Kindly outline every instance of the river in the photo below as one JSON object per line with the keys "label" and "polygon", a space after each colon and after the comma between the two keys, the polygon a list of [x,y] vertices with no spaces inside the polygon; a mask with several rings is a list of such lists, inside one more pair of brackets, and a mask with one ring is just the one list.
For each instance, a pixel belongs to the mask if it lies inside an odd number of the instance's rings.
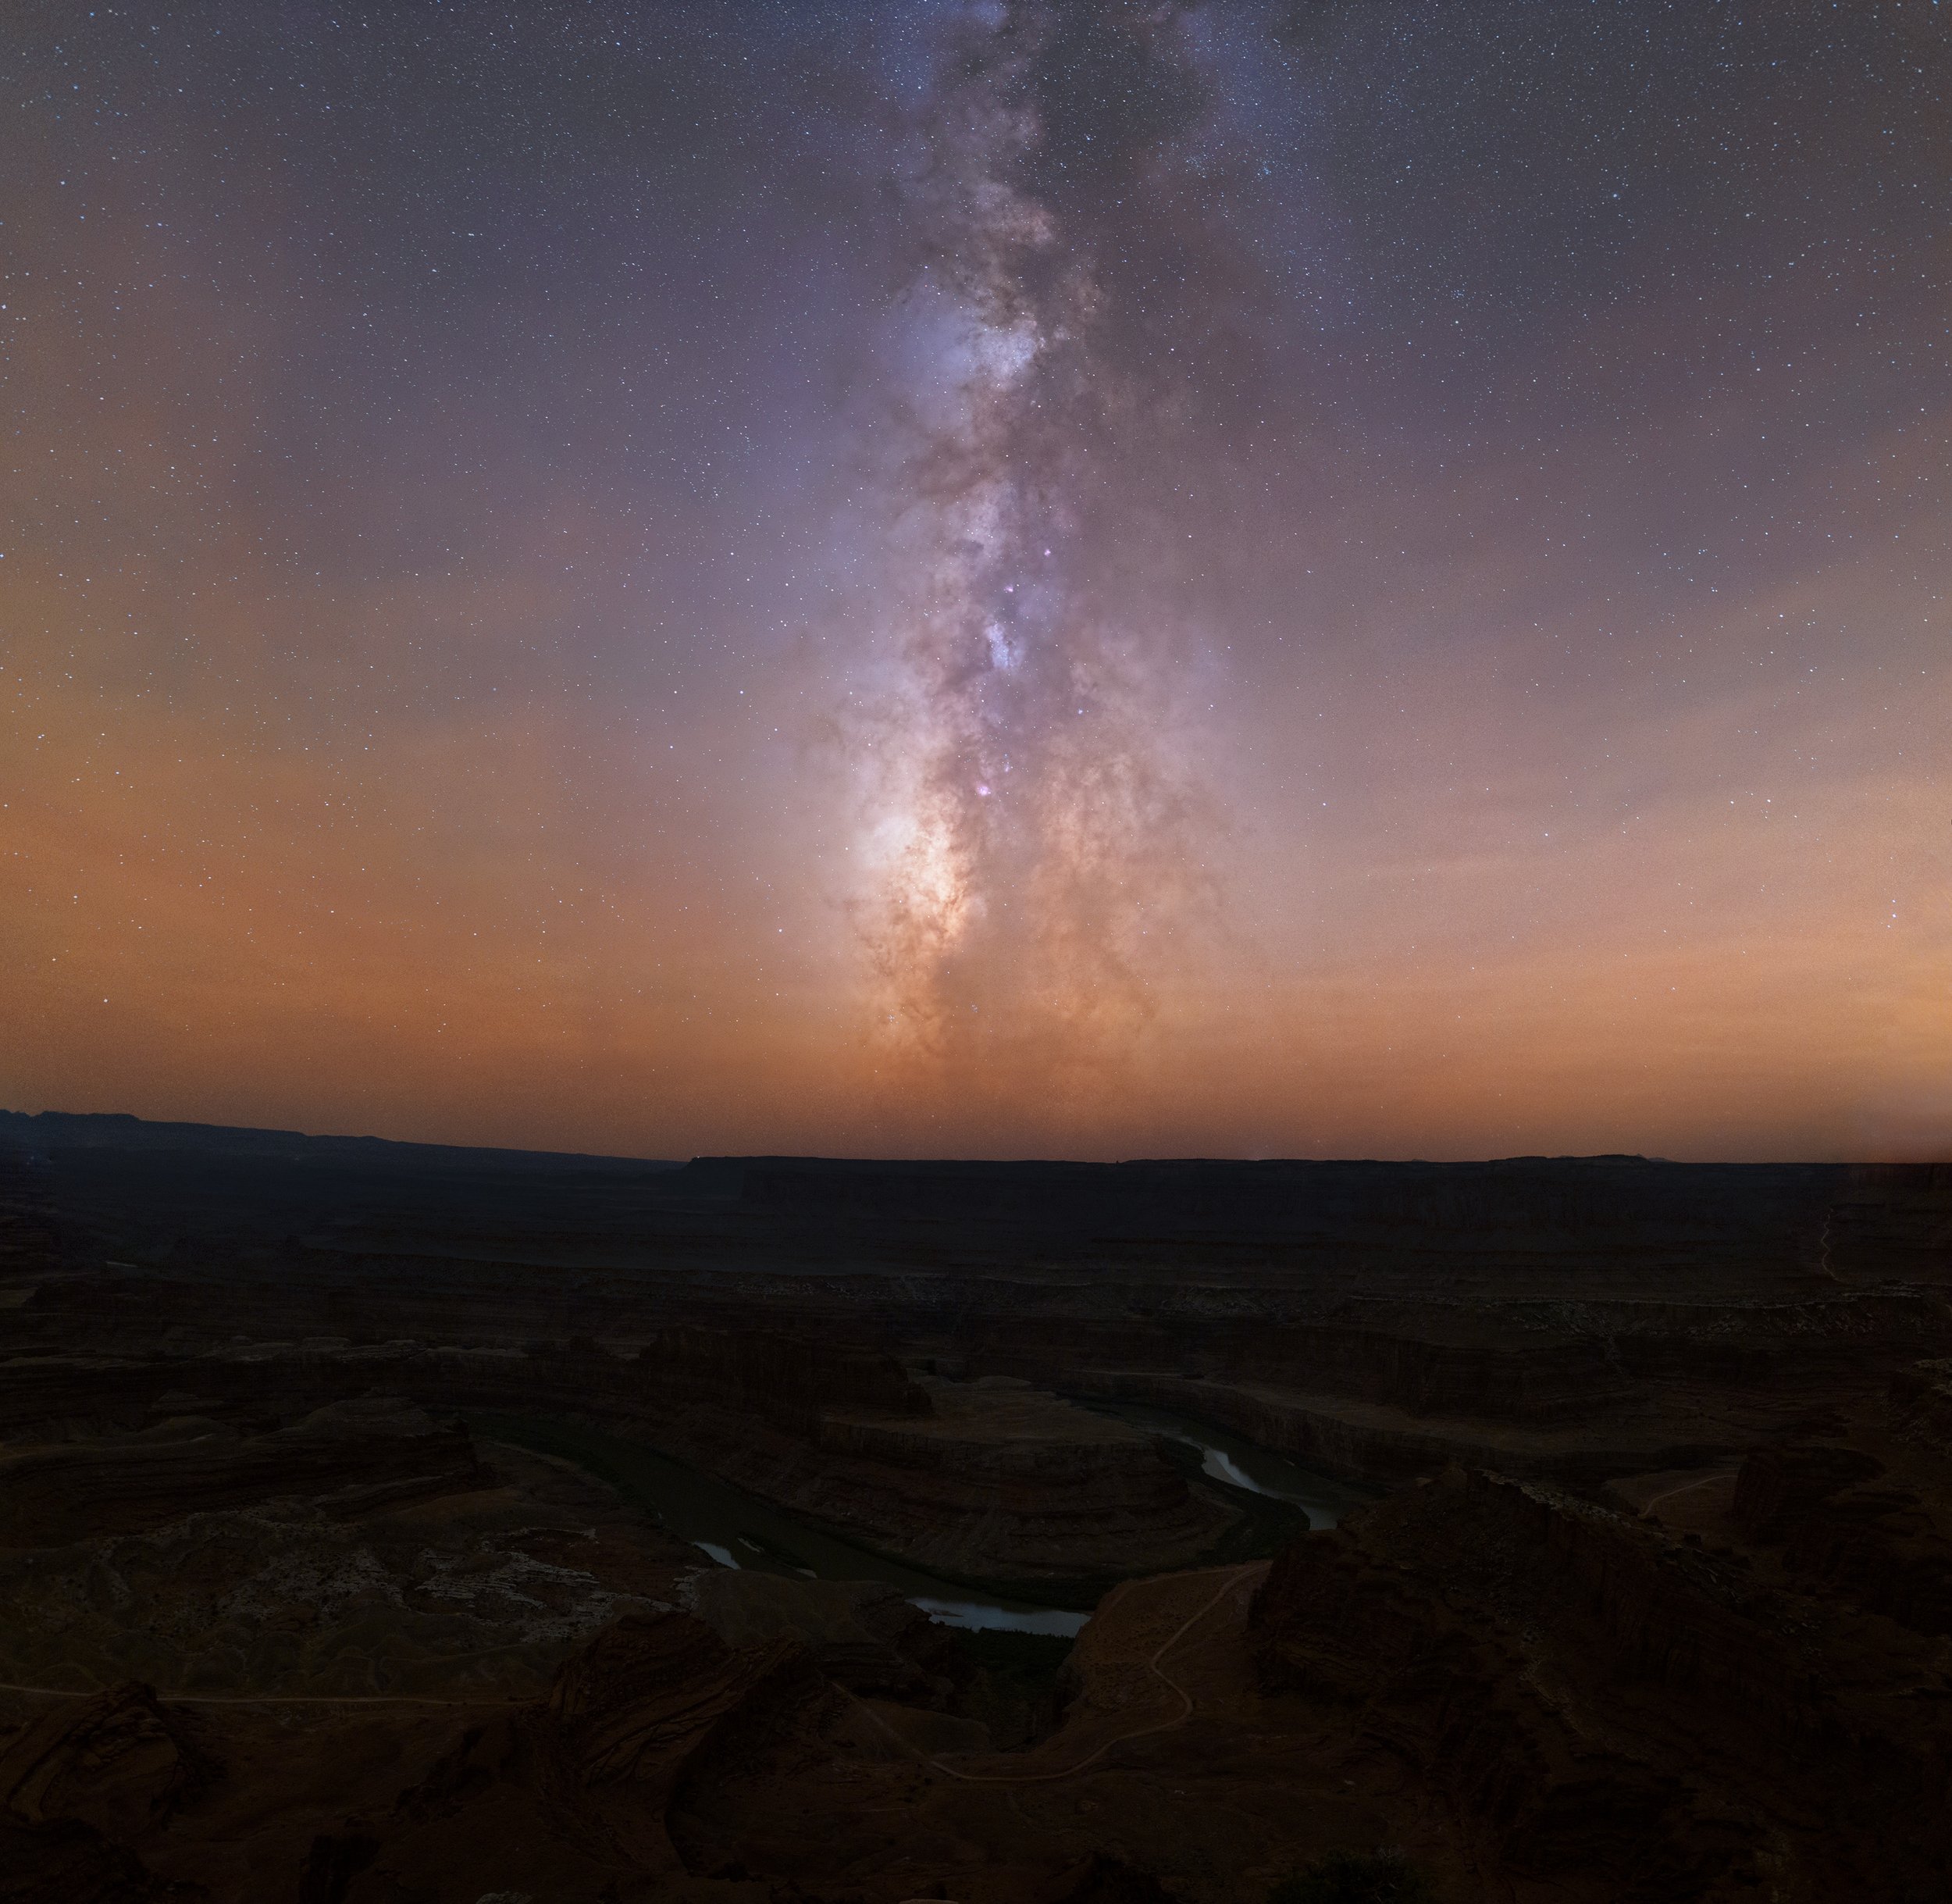
{"label": "river", "polygon": [[1341,1481],[1309,1469],[1220,1427],[1152,1406],[1074,1397],[1079,1405],[1198,1449],[1202,1453],[1201,1472],[1209,1479],[1261,1497],[1285,1502],[1305,1510],[1311,1528],[1333,1528],[1345,1513],[1377,1496],[1375,1491]]}
{"label": "river", "polygon": [[[996,1595],[928,1574],[816,1528],[759,1499],[645,1445],[579,1422],[536,1416],[470,1414],[469,1427],[479,1435],[575,1463],[653,1514],[668,1531],[721,1566],[818,1578],[880,1581],[894,1587],[933,1620],[964,1628],[1003,1630],[1060,1637],[1074,1637],[1090,1617],[1086,1612]],[[1312,1527],[1332,1525],[1341,1510],[1367,1496],[1213,1426],[1150,1407],[1092,1402],[1088,1406],[1202,1451],[1202,1472],[1220,1485],[1302,1507]]]}

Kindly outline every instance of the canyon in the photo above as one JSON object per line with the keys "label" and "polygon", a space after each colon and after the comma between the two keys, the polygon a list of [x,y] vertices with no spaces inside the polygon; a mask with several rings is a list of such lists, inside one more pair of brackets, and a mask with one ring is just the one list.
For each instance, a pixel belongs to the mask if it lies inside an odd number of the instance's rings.
{"label": "canyon", "polygon": [[[673,1898],[804,1904],[1259,1901],[1334,1854],[1397,1861],[1439,1900],[1937,1899],[1952,1851],[1952,1165],[1683,1165],[1627,1157],[1391,1163],[878,1164],[777,1157],[648,1163],[88,1118],[0,1114],[0,1897],[392,1904]],[[738,1509],[723,1535],[686,1518],[682,1489]],[[1218,1442],[1305,1484],[1262,1491]]]}

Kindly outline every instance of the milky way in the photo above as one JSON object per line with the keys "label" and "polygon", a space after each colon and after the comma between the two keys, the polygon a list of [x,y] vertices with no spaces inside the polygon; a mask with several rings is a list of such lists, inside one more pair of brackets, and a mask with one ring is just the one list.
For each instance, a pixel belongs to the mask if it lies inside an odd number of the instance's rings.
{"label": "milky way", "polygon": [[604,1150],[1479,1154],[1584,1149],[1724,1157],[1935,1153],[1952,1141],[1952,540],[1946,533],[1952,450],[1952,24],[1920,0],[1740,7],[1644,0],[882,0],[465,5],[98,7],[20,0],[0,54],[0,1102]]}
{"label": "milky way", "polygon": [[[903,177],[918,236],[919,265],[896,312],[920,386],[899,389],[910,429],[888,472],[891,566],[886,600],[901,665],[870,755],[874,804],[867,857],[882,868],[887,892],[866,927],[898,1043],[913,1040],[928,1057],[996,1063],[1001,1043],[1097,1068],[1115,1061],[1145,1019],[1159,959],[1184,939],[1188,901],[1206,893],[1204,833],[1220,819],[1179,740],[1177,676],[1197,672],[1198,634],[1159,616],[1142,585],[1171,527],[1145,484],[1186,448],[1174,417],[1192,393],[1193,364],[1171,365],[1188,295],[1210,309],[1231,280],[1173,230],[1174,200],[1206,105],[1178,9],[1006,9],[943,37],[939,77],[912,127]],[[1148,300],[1133,263],[1171,249],[1181,296]]]}

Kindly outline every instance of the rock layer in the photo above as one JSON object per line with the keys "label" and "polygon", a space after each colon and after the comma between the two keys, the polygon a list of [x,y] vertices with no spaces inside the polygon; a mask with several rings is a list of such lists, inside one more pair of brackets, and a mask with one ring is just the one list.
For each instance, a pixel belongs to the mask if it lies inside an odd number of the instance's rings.
{"label": "rock layer", "polygon": [[1537,1485],[1455,1471],[1293,1546],[1277,1563],[1256,1605],[1252,1636],[1264,1684],[1333,1702],[1367,1740],[1445,1792],[1488,1834],[1501,1864],[1530,1876],[1578,1888],[1612,1873],[1611,1897],[1647,1900],[1772,1896],[1786,1901],[1859,1896],[1925,1900],[1952,1856],[1952,1688],[1946,1648],[1893,1623],[1867,1623],[1831,1603],[1759,1581],[1738,1553],[1706,1553],[1613,1512]]}
{"label": "rock layer", "polygon": [[209,1421],[168,1419],[145,1436],[59,1445],[0,1455],[0,1545],[56,1546],[89,1535],[129,1532],[160,1526],[188,1514],[287,1496],[305,1496],[329,1512],[354,1513],[379,1504],[466,1489],[476,1478],[473,1444],[457,1424],[440,1424],[421,1410],[383,1399],[378,1403],[340,1402],[318,1410],[287,1429],[240,1439]]}

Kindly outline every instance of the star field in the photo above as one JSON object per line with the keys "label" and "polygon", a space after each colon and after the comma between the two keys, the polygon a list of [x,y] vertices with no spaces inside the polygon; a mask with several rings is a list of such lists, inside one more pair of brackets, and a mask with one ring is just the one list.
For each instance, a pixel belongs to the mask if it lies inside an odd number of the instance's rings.
{"label": "star field", "polygon": [[1729,1157],[1933,1153],[1952,1140],[1952,19],[1929,0],[864,0],[855,5],[23,4],[0,44],[0,1096],[7,1104],[610,1151],[1478,1155],[1603,1149]]}

